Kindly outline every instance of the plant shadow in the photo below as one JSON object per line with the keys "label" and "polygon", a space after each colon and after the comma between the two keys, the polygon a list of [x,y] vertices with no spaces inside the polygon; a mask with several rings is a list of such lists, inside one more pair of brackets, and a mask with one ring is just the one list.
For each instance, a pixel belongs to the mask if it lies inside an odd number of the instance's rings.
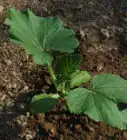
{"label": "plant shadow", "polygon": [[120,103],[117,105],[120,111],[123,111],[121,110],[127,109],[127,103]]}
{"label": "plant shadow", "polygon": [[23,116],[24,114],[24,117],[29,110],[28,106],[30,102],[30,101],[35,94],[39,94],[39,92],[33,91],[31,92],[24,92],[19,95],[15,101],[13,106],[9,107],[10,106],[6,107],[3,107],[0,111],[0,140],[22,140],[20,136],[18,135],[22,132],[22,128],[21,125],[19,125],[17,121],[23,121],[21,120],[17,120],[18,116]]}

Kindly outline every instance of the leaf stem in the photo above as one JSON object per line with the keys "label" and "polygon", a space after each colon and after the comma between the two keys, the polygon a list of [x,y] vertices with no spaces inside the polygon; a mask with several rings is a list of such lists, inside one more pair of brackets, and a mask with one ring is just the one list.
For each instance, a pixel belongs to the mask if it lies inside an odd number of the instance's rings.
{"label": "leaf stem", "polygon": [[56,90],[57,88],[57,82],[56,84],[57,79],[51,66],[50,65],[46,66],[48,67],[48,70],[50,74],[52,81],[55,86]]}
{"label": "leaf stem", "polygon": [[[50,74],[52,81],[57,91],[59,91],[57,83],[57,79],[51,66],[50,65],[46,66],[48,67],[48,70]],[[65,93],[66,93],[65,90],[65,85],[63,85],[62,90],[59,94],[61,97],[65,97],[66,96]]]}

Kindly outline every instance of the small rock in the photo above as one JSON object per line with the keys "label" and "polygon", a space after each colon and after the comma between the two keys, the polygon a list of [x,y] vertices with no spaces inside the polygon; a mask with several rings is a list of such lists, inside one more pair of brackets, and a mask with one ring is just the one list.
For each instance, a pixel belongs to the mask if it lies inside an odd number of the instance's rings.
{"label": "small rock", "polygon": [[4,42],[3,45],[6,46],[7,46],[7,42]]}
{"label": "small rock", "polygon": [[28,118],[30,117],[30,113],[28,111],[26,114],[27,119]]}
{"label": "small rock", "polygon": [[8,83],[7,88],[11,89],[11,84],[9,84]]}
{"label": "small rock", "polygon": [[47,77],[46,74],[44,77],[47,84],[50,85],[52,84],[50,79],[48,75]]}
{"label": "small rock", "polygon": [[5,100],[6,96],[7,95],[4,95],[1,97],[0,98],[1,101]]}
{"label": "small rock", "polygon": [[97,67],[97,72],[101,72],[103,70],[104,66],[103,62],[102,64],[101,62]]}
{"label": "small rock", "polygon": [[17,75],[18,74],[14,71],[13,70],[11,74],[16,77]]}
{"label": "small rock", "polygon": [[49,89],[49,86],[48,85],[44,85],[43,88],[45,91]]}
{"label": "small rock", "polygon": [[103,28],[101,28],[101,31],[100,31],[102,35],[105,39],[109,39],[110,38],[110,34],[108,30]]}
{"label": "small rock", "polygon": [[22,128],[23,126],[24,128],[29,124],[27,122],[23,122],[22,124]]}
{"label": "small rock", "polygon": [[45,130],[46,132],[50,132],[55,136],[57,131],[56,130],[56,126],[53,124],[48,122],[44,122],[42,125],[42,126]]}
{"label": "small rock", "polygon": [[94,2],[93,1],[89,1],[88,3],[88,7],[91,8],[94,6]]}
{"label": "small rock", "polygon": [[18,119],[15,121],[19,124],[17,125],[21,125],[22,123],[22,121]]}
{"label": "small rock", "polygon": [[11,88],[15,89],[17,86],[17,84],[16,83],[12,83],[11,86]]}
{"label": "small rock", "polygon": [[26,91],[30,88],[26,85],[27,86],[24,86],[23,90]]}
{"label": "small rock", "polygon": [[76,7],[78,9],[82,9],[83,8],[83,4],[81,4]]}
{"label": "small rock", "polygon": [[77,130],[81,128],[81,125],[80,124],[76,124],[75,126],[75,130],[76,128]]}
{"label": "small rock", "polygon": [[54,120],[59,120],[59,116],[58,115],[54,115]]}
{"label": "small rock", "polygon": [[7,85],[7,88],[12,89],[13,88],[14,90],[17,86],[17,84],[16,83],[11,83]]}
{"label": "small rock", "polygon": [[11,60],[6,60],[4,61],[9,67],[12,63]]}
{"label": "small rock", "polygon": [[3,110],[3,107],[0,106],[0,114]]}
{"label": "small rock", "polygon": [[43,7],[43,11],[49,14],[50,16],[51,12],[47,7]]}
{"label": "small rock", "polygon": [[119,33],[124,33],[124,28],[120,27],[116,27],[116,31]]}
{"label": "small rock", "polygon": [[95,132],[94,128],[88,125],[86,125],[87,129],[92,132]]}
{"label": "small rock", "polygon": [[14,102],[10,100],[8,101],[7,102],[7,106],[10,107],[14,106]]}
{"label": "small rock", "polygon": [[25,111],[26,110],[26,106],[25,103],[17,103],[16,105],[18,110],[21,111]]}
{"label": "small rock", "polygon": [[32,140],[33,138],[34,137],[30,134],[26,134],[25,138],[27,139],[25,140]]}
{"label": "small rock", "polygon": [[98,140],[103,140],[103,137],[102,136],[98,136]]}
{"label": "small rock", "polygon": [[81,28],[80,30],[80,34],[83,39],[85,37],[85,33]]}
{"label": "small rock", "polygon": [[86,140],[92,140],[92,136],[88,135],[86,136]]}
{"label": "small rock", "polygon": [[53,126],[50,131],[54,137],[55,135],[56,137],[56,127]]}
{"label": "small rock", "polygon": [[23,123],[26,117],[23,115],[22,116],[21,114],[20,119]]}

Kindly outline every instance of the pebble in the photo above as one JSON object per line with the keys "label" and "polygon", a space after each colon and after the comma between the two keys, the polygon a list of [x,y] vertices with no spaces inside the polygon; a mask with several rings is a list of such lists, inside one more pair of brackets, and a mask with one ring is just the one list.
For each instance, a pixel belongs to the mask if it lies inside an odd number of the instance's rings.
{"label": "pebble", "polygon": [[28,118],[30,117],[30,113],[28,111],[26,114],[27,119]]}
{"label": "pebble", "polygon": [[44,77],[47,84],[50,85],[52,84],[50,79],[49,76],[45,75]]}
{"label": "pebble", "polygon": [[33,138],[34,137],[30,134],[26,134],[25,138],[26,136],[26,140],[32,140]]}
{"label": "pebble", "polygon": [[18,74],[14,71],[13,70],[11,74],[16,77],[17,75]]}
{"label": "pebble", "polygon": [[100,31],[103,37],[105,37],[105,39],[109,39],[110,38],[110,34],[108,30],[103,28],[101,28],[101,31]]}
{"label": "pebble", "polygon": [[3,107],[0,106],[0,114],[3,110]]}
{"label": "pebble", "polygon": [[85,37],[85,33],[81,28],[80,30],[80,34],[83,39]]}
{"label": "pebble", "polygon": [[60,117],[58,115],[54,115],[54,120],[59,120]]}
{"label": "pebble", "polygon": [[80,124],[76,124],[75,126],[75,130],[76,128],[77,130],[81,128],[81,125]]}
{"label": "pebble", "polygon": [[102,136],[98,136],[98,140],[103,140],[103,137]]}
{"label": "pebble", "polygon": [[101,62],[97,67],[97,72],[101,72],[103,70],[104,66],[103,62],[102,64]]}
{"label": "pebble", "polygon": [[28,123],[27,122],[23,122],[22,125],[22,127],[25,127],[23,128],[27,127]]}
{"label": "pebble", "polygon": [[83,4],[81,4],[76,7],[78,9],[82,9],[83,8]]}
{"label": "pebble", "polygon": [[21,121],[23,121],[27,118],[23,115],[21,115],[20,118]]}
{"label": "pebble", "polygon": [[5,100],[6,96],[7,95],[3,95],[0,99],[1,101]]}
{"label": "pebble", "polygon": [[54,136],[56,136],[57,131],[56,126],[52,123],[50,123],[46,121],[45,121],[41,123],[42,128],[47,132],[49,132]]}
{"label": "pebble", "polygon": [[55,137],[57,131],[55,126],[53,126],[50,131]]}
{"label": "pebble", "polygon": [[30,88],[26,85],[27,86],[24,86],[23,90],[26,91]]}
{"label": "pebble", "polygon": [[26,106],[25,103],[17,103],[16,105],[19,111],[25,111],[26,110]]}
{"label": "pebble", "polygon": [[50,16],[51,12],[47,7],[43,7],[44,12],[48,13]]}
{"label": "pebble", "polygon": [[6,46],[8,45],[7,42],[4,42],[3,45]]}
{"label": "pebble", "polygon": [[13,88],[14,90],[17,86],[17,84],[15,83],[11,83],[13,84],[8,84],[7,88],[12,89]]}
{"label": "pebble", "polygon": [[18,119],[15,121],[19,124],[17,125],[21,125],[22,123],[22,121]]}
{"label": "pebble", "polygon": [[15,83],[14,84],[13,82],[12,87],[14,90],[17,86],[17,84]]}
{"label": "pebble", "polygon": [[49,86],[48,85],[44,85],[43,88],[45,91],[49,89]]}
{"label": "pebble", "polygon": [[10,100],[8,100],[7,103],[7,107],[13,107],[14,106],[14,102]]}
{"label": "pebble", "polygon": [[9,67],[12,63],[11,60],[5,60],[5,62]]}
{"label": "pebble", "polygon": [[89,131],[94,132],[95,132],[94,128],[88,125],[85,126],[87,127]]}

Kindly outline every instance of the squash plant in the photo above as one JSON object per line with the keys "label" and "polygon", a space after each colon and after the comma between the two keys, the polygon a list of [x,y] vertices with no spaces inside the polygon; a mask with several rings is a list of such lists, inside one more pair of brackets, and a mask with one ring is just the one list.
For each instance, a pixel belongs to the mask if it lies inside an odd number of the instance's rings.
{"label": "squash plant", "polygon": [[[33,58],[36,64],[43,65],[47,66],[49,72],[53,83],[56,89],[56,93],[44,93],[34,96],[31,101],[31,108],[32,112],[37,113],[45,113],[50,111],[58,102],[59,98],[64,98],[69,111],[75,114],[86,114],[92,119],[96,121],[102,121],[114,127],[117,127],[121,129],[127,129],[127,109],[119,110],[118,103],[127,103],[127,80],[122,79],[120,76],[109,74],[103,74],[97,75],[92,78],[88,72],[83,70],[80,70],[79,67],[82,61],[81,55],[74,53],[75,49],[79,47],[79,42],[76,37],[76,33],[70,28],[65,28],[63,21],[57,17],[47,17],[45,18],[36,16],[32,11],[28,10],[24,12],[21,12],[13,8],[8,10],[8,15],[5,23],[9,26],[9,31],[10,39],[15,42],[21,45]],[[90,88],[89,89],[84,86],[89,80],[90,84]]]}

